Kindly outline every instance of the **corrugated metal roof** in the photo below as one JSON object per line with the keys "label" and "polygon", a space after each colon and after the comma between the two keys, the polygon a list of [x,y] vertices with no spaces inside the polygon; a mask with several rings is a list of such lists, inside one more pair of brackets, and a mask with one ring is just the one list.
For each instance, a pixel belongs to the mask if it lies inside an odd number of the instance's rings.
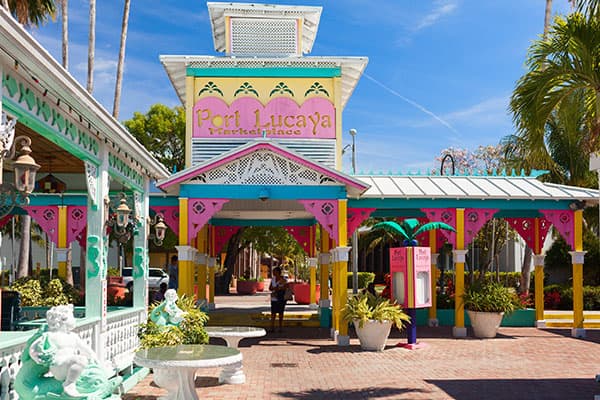
{"label": "corrugated metal roof", "polygon": [[600,194],[598,190],[548,183],[541,182],[534,177],[523,176],[408,176],[362,175],[364,176],[353,176],[371,187],[361,195],[361,199],[399,198],[406,199],[410,198],[435,199],[503,199],[548,200],[581,200],[598,201]]}

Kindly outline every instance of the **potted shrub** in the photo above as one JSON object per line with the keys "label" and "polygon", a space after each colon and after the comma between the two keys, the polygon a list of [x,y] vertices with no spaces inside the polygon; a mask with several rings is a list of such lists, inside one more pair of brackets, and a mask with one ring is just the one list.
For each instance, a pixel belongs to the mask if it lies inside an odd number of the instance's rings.
{"label": "potted shrub", "polygon": [[[236,290],[238,294],[243,295],[252,295],[257,293],[259,286],[259,282],[255,279],[249,278],[239,277],[237,281]],[[264,282],[263,284],[263,291],[264,289]]]}
{"label": "potted shrub", "polygon": [[521,308],[521,304],[517,295],[514,290],[494,281],[478,281],[469,287],[462,296],[463,303],[469,317],[476,337],[483,338],[490,338],[495,337],[503,317],[505,313],[510,313],[517,309]]}
{"label": "potted shrub", "polygon": [[343,311],[343,319],[348,322],[353,322],[362,349],[372,351],[383,351],[393,323],[402,331],[405,322],[410,322],[410,317],[394,302],[380,296],[375,296],[367,292],[351,297],[348,301]]}
{"label": "potted shrub", "polygon": [[[205,325],[209,318],[206,313],[202,312],[196,307],[193,297],[181,296],[176,303],[179,308],[184,312],[183,319],[178,325],[159,325],[152,321],[150,317],[154,308],[159,306],[159,304],[154,304],[149,307],[148,318],[147,323],[139,325],[138,334],[141,349],[158,347],[175,346],[181,344],[208,344],[209,338],[205,329]],[[169,369],[158,368],[154,372],[154,380],[157,385],[163,388],[167,388],[172,386],[172,382],[175,377],[169,373]]]}

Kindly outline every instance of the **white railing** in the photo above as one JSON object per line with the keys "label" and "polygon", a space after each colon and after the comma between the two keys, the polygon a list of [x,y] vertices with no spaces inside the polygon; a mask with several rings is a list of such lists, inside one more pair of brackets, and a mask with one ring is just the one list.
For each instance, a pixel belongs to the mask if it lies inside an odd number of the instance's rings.
{"label": "white railing", "polygon": [[132,310],[124,310],[112,312],[108,314],[106,332],[104,344],[104,352],[106,360],[112,362],[115,367],[120,371],[132,365],[134,353],[139,344],[138,333],[139,324],[146,322],[147,314],[145,309],[134,309]]}
{"label": "white railing", "polygon": [[[133,354],[139,343],[137,335],[139,323],[146,322],[147,313],[145,309],[131,309],[109,312],[107,317],[105,334],[101,335],[101,321],[97,319],[85,319],[78,322],[74,331],[95,350],[100,360],[104,360],[113,365],[120,371],[124,370],[132,366]],[[33,335],[35,331],[25,331],[23,332],[10,332],[0,333],[0,373],[0,400],[17,400],[19,397],[12,387],[20,366],[20,358],[28,339]],[[103,343],[103,346],[98,346],[98,343]]]}
{"label": "white railing", "polygon": [[27,341],[31,335],[29,334],[23,337],[21,341],[12,344],[6,347],[1,346],[0,351],[0,400],[7,400],[18,399],[18,396],[12,387],[16,376],[20,368],[20,358]]}

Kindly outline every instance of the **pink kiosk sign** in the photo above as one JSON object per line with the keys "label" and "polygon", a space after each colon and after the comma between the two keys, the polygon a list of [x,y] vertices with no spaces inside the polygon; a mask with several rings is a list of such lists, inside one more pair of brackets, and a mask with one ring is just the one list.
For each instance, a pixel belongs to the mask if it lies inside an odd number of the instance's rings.
{"label": "pink kiosk sign", "polygon": [[329,100],[322,98],[309,98],[300,106],[292,99],[281,97],[273,99],[263,106],[261,102],[251,97],[244,97],[235,100],[229,105],[219,97],[207,97],[199,100],[193,107],[193,138],[254,138],[263,136],[263,131],[266,136],[280,138],[327,139],[335,139],[336,130],[335,125],[335,107]]}
{"label": "pink kiosk sign", "polygon": [[411,321],[407,328],[407,343],[396,345],[409,349],[417,349],[423,347],[425,343],[417,343],[417,339],[416,308],[431,307],[431,256],[429,247],[401,247],[399,248],[390,248],[390,274],[391,292],[392,298],[396,300],[410,317]]}
{"label": "pink kiosk sign", "polygon": [[391,291],[393,298],[404,308],[422,308],[431,306],[431,256],[429,247],[401,247],[397,248],[390,248],[390,261]]}

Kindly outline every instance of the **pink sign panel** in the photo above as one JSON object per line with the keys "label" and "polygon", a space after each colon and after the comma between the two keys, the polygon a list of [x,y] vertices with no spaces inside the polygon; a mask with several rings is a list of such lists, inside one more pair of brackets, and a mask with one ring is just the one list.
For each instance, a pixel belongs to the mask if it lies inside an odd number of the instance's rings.
{"label": "pink sign panel", "polygon": [[331,139],[335,138],[335,108],[329,100],[322,98],[311,98],[307,100],[300,106],[292,99],[281,97],[273,99],[264,106],[257,99],[250,97],[244,97],[234,100],[230,106],[219,97],[206,97],[198,101],[193,107],[193,138],[254,138],[263,136],[263,131],[267,137],[282,138]]}

